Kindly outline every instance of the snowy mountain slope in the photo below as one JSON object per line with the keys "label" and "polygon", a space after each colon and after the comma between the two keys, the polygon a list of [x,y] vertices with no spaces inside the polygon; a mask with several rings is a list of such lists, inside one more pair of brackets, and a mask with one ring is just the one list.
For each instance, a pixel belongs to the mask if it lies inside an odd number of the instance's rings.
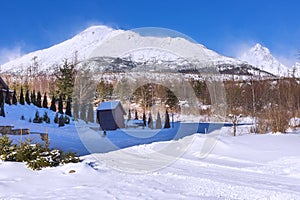
{"label": "snowy mountain slope", "polygon": [[[28,67],[33,65],[33,60],[35,57],[39,67],[38,71],[50,71],[56,64],[61,64],[64,59],[74,60],[76,55],[76,59],[79,61],[86,59],[97,47],[102,45],[105,40],[120,35],[122,36],[123,42],[116,44],[119,50],[122,43],[129,44],[130,42],[151,47],[155,44],[159,44],[159,48],[151,49],[152,48],[147,48],[122,55],[125,59],[129,57],[133,62],[147,62],[150,64],[154,62],[177,62],[179,66],[187,60],[185,59],[192,59],[196,56],[212,62],[215,64],[225,63],[230,64],[237,65],[243,62],[219,54],[211,50],[200,44],[197,44],[182,38],[161,37],[156,37],[142,36],[137,33],[130,31],[117,30],[104,26],[92,26],[70,39],[46,49],[36,51],[25,55],[13,61],[4,64],[0,67],[2,72],[19,72],[26,71]],[[179,57],[183,55],[175,55],[170,51],[168,52],[162,49],[169,49],[177,51],[179,49],[186,49],[189,51],[184,54],[185,58]],[[107,53],[111,54],[111,49],[106,50],[105,48],[97,52],[99,55],[103,50]],[[109,56],[104,54],[102,55]]]}
{"label": "snowy mountain slope", "polygon": [[75,59],[75,53],[78,60],[82,60],[86,58],[93,51],[95,47],[99,45],[102,41],[119,33],[123,31],[119,30],[115,30],[111,28],[104,26],[93,26],[89,28],[70,39],[46,49],[36,51],[25,55],[13,61],[3,64],[1,67],[2,72],[11,72],[26,71],[29,66],[33,65],[33,58],[36,56],[39,67],[38,71],[47,71],[57,64],[61,64],[64,59],[73,60]]}
{"label": "snowy mountain slope", "polygon": [[[261,69],[273,74],[278,74],[278,70],[282,76],[282,74],[286,75],[286,67],[281,64],[270,54],[269,50],[259,45],[254,48],[243,56],[240,60],[224,56],[219,54],[214,51],[209,49],[204,46],[180,37],[164,37],[144,36],[136,32],[131,31],[117,30],[104,26],[92,26],[68,40],[43,50],[39,50],[25,55],[17,59],[1,65],[1,71],[5,73],[19,73],[24,74],[29,67],[34,65],[34,57],[38,64],[38,72],[52,72],[55,66],[61,64],[65,58],[71,61],[76,60],[80,62],[92,56],[99,57],[104,56],[112,61],[106,62],[101,61],[101,68],[112,68],[111,64],[116,57],[120,57],[124,60],[120,63],[123,70],[127,67],[130,69],[141,64],[146,64],[150,66],[156,65],[164,70],[168,69],[180,71],[189,71],[189,68],[193,68],[190,64],[197,60],[201,60],[217,66],[220,72],[224,74],[251,75],[261,74],[260,66],[265,66]],[[146,48],[133,48],[142,46]],[[268,75],[268,73],[263,72],[262,74]],[[115,38],[112,40],[108,39]]]}
{"label": "snowy mountain slope", "polygon": [[269,49],[259,44],[257,44],[244,53],[239,57],[239,59],[247,61],[248,63],[253,65],[261,69],[262,70],[266,71],[275,75],[282,76],[288,76],[289,74],[289,68],[288,68],[278,61],[271,53]]}

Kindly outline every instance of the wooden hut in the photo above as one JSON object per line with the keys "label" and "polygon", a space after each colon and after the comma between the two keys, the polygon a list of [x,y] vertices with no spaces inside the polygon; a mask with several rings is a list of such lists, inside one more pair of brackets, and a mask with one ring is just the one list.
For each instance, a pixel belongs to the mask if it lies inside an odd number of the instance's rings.
{"label": "wooden hut", "polygon": [[123,107],[119,101],[111,101],[107,102],[101,102],[97,109],[97,119],[100,125],[100,128],[103,130],[115,130],[119,128],[124,128],[125,126],[124,119],[124,115],[126,115],[126,112],[125,112]]}

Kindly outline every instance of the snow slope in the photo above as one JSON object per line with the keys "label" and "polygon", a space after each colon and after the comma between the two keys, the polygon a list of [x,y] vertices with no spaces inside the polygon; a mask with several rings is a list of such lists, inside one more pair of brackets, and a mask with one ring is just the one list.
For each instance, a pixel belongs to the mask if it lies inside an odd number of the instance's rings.
{"label": "snow slope", "polygon": [[[97,56],[101,55],[104,56],[114,55],[112,52],[116,50],[120,51],[123,47],[127,47],[131,44],[147,47],[142,49],[137,49],[122,55],[116,54],[125,58],[129,58],[133,61],[138,62],[146,62],[155,63],[168,62],[172,61],[179,66],[185,64],[187,60],[191,62],[196,57],[216,65],[237,66],[247,63],[243,61],[221,55],[209,49],[202,45],[178,36],[179,37],[158,37],[142,35],[138,32],[119,30],[115,30],[105,26],[92,26],[68,40],[48,48],[27,54],[17,59],[4,64],[0,67],[2,72],[8,72],[25,73],[28,68],[29,67],[34,65],[34,57],[38,64],[38,71],[51,72],[55,66],[62,63],[64,59],[69,59],[69,61],[74,61],[76,56],[77,61],[82,61],[90,56],[99,46],[103,48],[96,52],[98,52]],[[103,46],[110,39],[118,36],[121,36],[122,41],[114,41],[118,43],[112,46],[115,49],[108,49]],[[184,52],[181,54],[176,54],[176,52]],[[260,65],[262,63],[254,63]]]}
{"label": "snow slope", "polygon": [[239,57],[239,59],[247,61],[248,63],[253,65],[261,69],[262,70],[266,71],[275,75],[282,76],[288,76],[290,69],[285,66],[281,63],[273,56],[268,48],[264,47],[260,44],[257,44],[244,53]]}
{"label": "snow slope", "polygon": [[[131,174],[120,171],[114,170],[102,160],[99,160],[99,155],[95,154],[83,157],[83,162],[75,164],[69,164],[55,168],[48,168],[41,171],[28,170],[24,163],[0,162],[0,199],[130,199],[247,199],[251,200],[260,199],[274,199],[279,200],[300,199],[300,149],[299,145],[300,139],[299,134],[256,135],[242,134],[243,131],[247,132],[247,128],[239,128],[240,135],[236,137],[228,136],[228,132],[231,132],[230,128],[223,128],[222,133],[213,151],[205,158],[199,158],[200,147],[205,141],[207,136],[198,134],[177,141],[178,145],[192,139],[193,143],[187,152],[172,164],[157,171],[140,174]],[[132,151],[138,151],[146,154],[171,142],[159,142],[157,143],[128,148]],[[101,154],[102,159],[112,157],[115,152]],[[73,169],[76,173],[68,173]]]}

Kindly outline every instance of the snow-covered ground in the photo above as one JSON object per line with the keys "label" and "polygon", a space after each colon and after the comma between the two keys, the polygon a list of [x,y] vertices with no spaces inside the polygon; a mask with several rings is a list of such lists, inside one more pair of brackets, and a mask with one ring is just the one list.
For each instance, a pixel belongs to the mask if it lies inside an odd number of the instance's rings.
{"label": "snow-covered ground", "polygon": [[[105,153],[97,153],[80,157],[84,160],[80,163],[63,165],[55,168],[47,168],[40,171],[33,171],[27,168],[25,163],[0,162],[0,199],[143,199],[271,199],[300,199],[300,130],[286,134],[269,134],[261,135],[249,134],[250,126],[238,126],[238,137],[232,137],[232,127],[223,127],[218,134],[194,134],[175,141],[162,141],[149,144],[143,144]],[[51,132],[56,131],[53,135],[52,142],[57,143],[58,140],[62,145],[75,144],[82,145],[73,124],[58,129],[56,124],[30,124],[30,129],[43,131],[47,126],[51,139]],[[172,146],[175,153],[179,148],[186,147],[183,155],[175,154],[166,155],[162,153],[157,159],[170,159],[169,164],[165,165],[154,161],[153,153]],[[6,118],[0,118],[1,124],[8,123],[23,127],[29,123],[10,117],[10,113],[16,113],[18,108],[21,116],[20,106],[12,106],[6,109],[8,113]],[[216,139],[213,150],[203,156],[203,148],[211,138]],[[27,106],[28,111],[24,111],[28,116],[31,111],[33,117],[36,108]],[[130,132],[136,134],[140,131],[145,131],[151,133],[151,130],[137,130]],[[54,113],[48,112],[51,119]],[[131,162],[135,160],[142,162]]]}
{"label": "snow-covered ground", "polygon": [[[90,155],[82,157],[83,162],[76,164],[70,164],[54,168],[50,168],[39,171],[34,171],[27,169],[24,163],[0,162],[0,199],[252,199],[300,199],[300,145],[300,135],[296,133],[284,135],[280,134],[253,135],[243,134],[237,137],[228,136],[227,133],[231,131],[229,127],[224,127],[214,150],[205,158],[199,159],[200,148],[208,135],[197,134],[178,141],[178,145],[193,136],[193,143],[186,153],[172,164],[159,170],[142,174],[132,174],[112,169],[111,167],[100,160],[97,154]],[[152,152],[156,148],[170,142],[159,142],[130,148],[134,151]],[[111,152],[103,155],[107,158],[116,152]],[[73,169],[76,173],[68,173]]]}

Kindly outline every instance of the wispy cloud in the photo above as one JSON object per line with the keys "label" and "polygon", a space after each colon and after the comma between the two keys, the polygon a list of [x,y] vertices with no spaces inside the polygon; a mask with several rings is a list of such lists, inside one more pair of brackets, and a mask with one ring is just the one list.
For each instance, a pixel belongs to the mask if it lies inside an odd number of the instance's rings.
{"label": "wispy cloud", "polygon": [[22,56],[22,51],[21,46],[16,46],[12,48],[4,48],[0,49],[0,64],[4,64],[5,63],[13,60],[18,58]]}

